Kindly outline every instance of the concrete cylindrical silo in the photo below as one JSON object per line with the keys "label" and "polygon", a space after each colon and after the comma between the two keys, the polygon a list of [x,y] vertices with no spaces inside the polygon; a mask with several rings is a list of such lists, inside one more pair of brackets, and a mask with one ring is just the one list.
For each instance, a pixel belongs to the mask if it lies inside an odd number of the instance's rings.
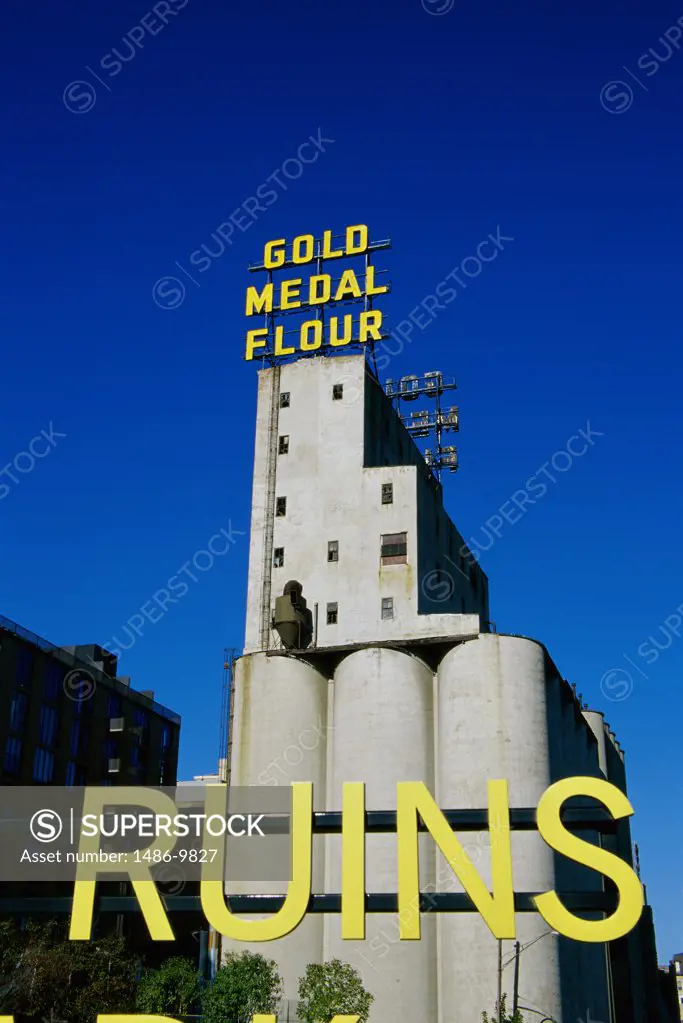
{"label": "concrete cylindrical silo", "polygon": [[[433,672],[414,656],[391,649],[370,647],[350,653],[339,665],[334,676],[331,775],[328,791],[329,809],[341,809],[343,782],[362,781],[366,786],[366,809],[371,810],[395,810],[398,781],[422,781],[434,795],[434,769]],[[367,914],[365,941],[341,940],[341,919],[337,916],[326,917],[325,958],[339,958],[352,964],[361,972],[365,985],[375,998],[369,1017],[379,1023],[405,1023],[436,1019],[436,931],[434,915],[423,916],[421,941],[400,941],[398,914]],[[396,835],[368,835],[366,842],[366,892],[396,892],[398,888]],[[328,838],[327,867],[327,891],[341,891],[341,845],[338,836]],[[420,887],[434,884],[434,845],[428,835],[419,837]]]}
{"label": "concrete cylindrical silo", "polygon": [[[314,810],[325,809],[327,747],[327,678],[311,666],[290,656],[268,656],[263,652],[241,657],[236,664],[230,786],[289,786],[295,781],[313,782]],[[321,963],[323,946],[323,915],[309,914],[291,934],[280,940],[264,943],[223,942],[224,951],[253,951],[276,960],[283,979],[284,998],[295,999],[298,993],[298,982],[308,963]],[[314,838],[312,884],[313,892],[324,892],[324,840]],[[227,886],[234,892],[277,894],[284,893],[282,883],[243,882]]]}
{"label": "concrete cylindrical silo", "polygon": [[598,758],[598,763],[600,770],[606,779],[608,774],[605,737],[604,716],[602,712],[591,710],[584,710],[583,715],[595,737],[597,742]]}
{"label": "concrete cylindrical silo", "polygon": [[[551,780],[545,650],[533,640],[483,633],[477,640],[458,645],[443,658],[437,676],[437,788],[441,808],[482,808],[488,806],[488,779],[507,779],[511,807],[535,807]],[[439,919],[440,1019],[443,1023],[468,1023],[494,1011],[497,996],[498,943],[479,914],[442,914]],[[520,955],[520,1003],[563,1023],[557,941],[540,915],[525,913],[516,915],[517,938],[522,945],[540,938]],[[515,891],[544,891],[555,887],[553,854],[536,832],[512,832],[513,882]],[[490,890],[490,852],[487,834],[462,833],[458,836]],[[510,1011],[512,1000],[514,961],[503,968],[502,988]],[[460,884],[444,876],[443,860],[439,857],[439,890],[462,891]],[[503,941],[503,963],[514,957],[514,941]]]}

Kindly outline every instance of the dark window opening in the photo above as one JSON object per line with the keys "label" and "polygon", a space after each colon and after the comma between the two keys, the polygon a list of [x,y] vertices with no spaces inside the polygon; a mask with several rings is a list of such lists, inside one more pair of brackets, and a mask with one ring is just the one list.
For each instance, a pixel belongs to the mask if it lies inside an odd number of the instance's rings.
{"label": "dark window opening", "polygon": [[279,547],[274,549],[274,553],[273,562],[274,567],[284,567],[284,547]]}
{"label": "dark window opening", "polygon": [[286,408],[290,407],[290,392],[280,392],[280,408]]}
{"label": "dark window opening", "polygon": [[393,483],[386,483],[382,484],[381,493],[381,500],[382,504],[389,504],[393,503]]}
{"label": "dark window opening", "polygon": [[328,625],[338,624],[338,605],[335,601],[334,603],[328,603],[326,610],[326,620]]}
{"label": "dark window opening", "polygon": [[382,565],[386,565],[407,563],[407,533],[390,534],[383,535],[381,539],[381,561]]}
{"label": "dark window opening", "polygon": [[343,384],[333,384],[333,400],[339,400],[343,398]]}
{"label": "dark window opening", "polygon": [[122,716],[122,701],[120,695],[116,694],[110,694],[109,699],[109,705],[108,714],[109,718],[118,718]]}
{"label": "dark window opening", "polygon": [[33,653],[30,648],[21,646],[18,651],[17,662],[17,671],[16,680],[19,685],[24,686],[29,686],[31,681],[31,675],[33,660]]}
{"label": "dark window opening", "polygon": [[289,450],[289,435],[284,435],[279,437],[278,452],[280,454],[287,454]]}
{"label": "dark window opening", "polygon": [[45,698],[54,702],[58,700],[62,688],[64,673],[60,665],[53,662],[48,663],[45,687]]}
{"label": "dark window opening", "polygon": [[394,608],[392,596],[387,598],[382,598],[381,609],[381,616],[382,620],[394,619]]}
{"label": "dark window opening", "polygon": [[286,497],[276,497],[276,517],[283,517],[286,515],[287,499]]}
{"label": "dark window opening", "polygon": [[339,558],[339,545],[338,541],[328,541],[328,556],[327,558],[328,562],[338,562]]}

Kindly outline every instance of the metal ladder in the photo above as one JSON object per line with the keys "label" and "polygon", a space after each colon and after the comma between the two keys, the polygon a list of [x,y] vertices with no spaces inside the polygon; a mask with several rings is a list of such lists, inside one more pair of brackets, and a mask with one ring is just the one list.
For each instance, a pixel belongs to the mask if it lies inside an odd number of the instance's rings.
{"label": "metal ladder", "polygon": [[280,366],[276,365],[272,367],[271,387],[271,401],[268,425],[266,487],[263,534],[262,583],[261,628],[260,632],[261,646],[263,650],[269,649],[271,636],[271,602],[273,547],[277,457],[280,381]]}

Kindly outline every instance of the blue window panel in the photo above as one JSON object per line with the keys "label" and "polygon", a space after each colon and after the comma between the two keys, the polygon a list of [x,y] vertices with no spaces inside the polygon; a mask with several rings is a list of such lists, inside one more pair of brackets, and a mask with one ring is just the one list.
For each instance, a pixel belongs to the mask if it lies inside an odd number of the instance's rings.
{"label": "blue window panel", "polygon": [[39,747],[35,751],[33,770],[33,781],[40,782],[48,783],[52,781],[54,773],[54,754],[49,750]]}
{"label": "blue window panel", "polygon": [[79,756],[80,748],[80,744],[79,740],[80,738],[81,724],[80,720],[76,719],[72,721],[70,736],[70,753],[71,757],[75,757]]}
{"label": "blue window panel", "polygon": [[58,700],[63,689],[64,671],[61,665],[53,661],[49,661],[47,668],[45,686],[45,699],[50,700],[54,702]]}
{"label": "blue window panel", "polygon": [[18,651],[17,660],[17,673],[16,680],[19,685],[26,686],[30,686],[33,661],[33,652],[30,647],[20,646]]}
{"label": "blue window panel", "polygon": [[59,718],[55,709],[44,703],[41,707],[39,739],[41,744],[47,747],[51,747],[55,745],[58,731]]}
{"label": "blue window panel", "polygon": [[14,691],[12,698],[10,713],[10,731],[17,733],[21,733],[24,729],[27,713],[28,703],[28,699],[25,693]]}
{"label": "blue window panel", "polygon": [[7,774],[14,776],[19,776],[21,765],[22,741],[15,737],[9,737],[6,743],[4,757],[4,769]]}
{"label": "blue window panel", "polygon": [[122,702],[121,697],[117,694],[111,694],[109,698],[109,718],[117,718],[122,716]]}

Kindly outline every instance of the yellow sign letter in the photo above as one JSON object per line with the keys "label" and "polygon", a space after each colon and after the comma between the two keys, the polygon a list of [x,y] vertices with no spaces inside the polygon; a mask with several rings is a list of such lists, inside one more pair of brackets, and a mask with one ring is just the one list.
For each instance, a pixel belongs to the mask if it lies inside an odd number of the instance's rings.
{"label": "yellow sign letter", "polygon": [[420,939],[420,914],[408,913],[409,919],[404,922],[402,914],[418,903],[419,895],[418,833],[417,820],[418,813],[457,877],[495,937],[503,939],[515,938],[514,898],[512,882],[512,870],[507,780],[490,780],[488,784],[489,802],[488,812],[493,890],[492,896],[453,832],[444,815],[422,782],[398,782],[397,787],[397,817],[400,939]]}
{"label": "yellow sign letter", "polygon": [[628,934],[635,926],[640,918],[644,902],[642,885],[632,868],[619,857],[576,836],[565,829],[560,816],[562,805],[567,799],[577,796],[590,797],[603,803],[616,820],[633,815],[633,809],[627,797],[615,786],[602,779],[587,777],[574,777],[564,779],[550,786],[542,796],[537,809],[537,824],[539,833],[552,848],[571,859],[609,877],[616,885],[620,895],[618,908],[613,915],[602,920],[588,920],[575,916],[564,907],[554,891],[547,892],[534,899],[538,910],[550,927],[569,938],[586,942],[609,942]]}
{"label": "yellow sign letter", "polygon": [[[221,934],[237,941],[250,942],[275,940],[288,934],[296,928],[305,916],[311,892],[312,828],[313,783],[292,783],[292,879],[288,885],[288,891],[284,903],[279,911],[266,919],[243,919],[234,915],[226,906],[222,880],[202,880],[200,886],[201,904],[207,921]],[[214,812],[220,816],[225,807],[225,791],[221,792],[222,786],[207,786],[205,809],[208,820]],[[218,864],[218,870],[221,877],[225,875],[225,848],[218,852],[223,862]],[[205,823],[204,847],[211,846]]]}

